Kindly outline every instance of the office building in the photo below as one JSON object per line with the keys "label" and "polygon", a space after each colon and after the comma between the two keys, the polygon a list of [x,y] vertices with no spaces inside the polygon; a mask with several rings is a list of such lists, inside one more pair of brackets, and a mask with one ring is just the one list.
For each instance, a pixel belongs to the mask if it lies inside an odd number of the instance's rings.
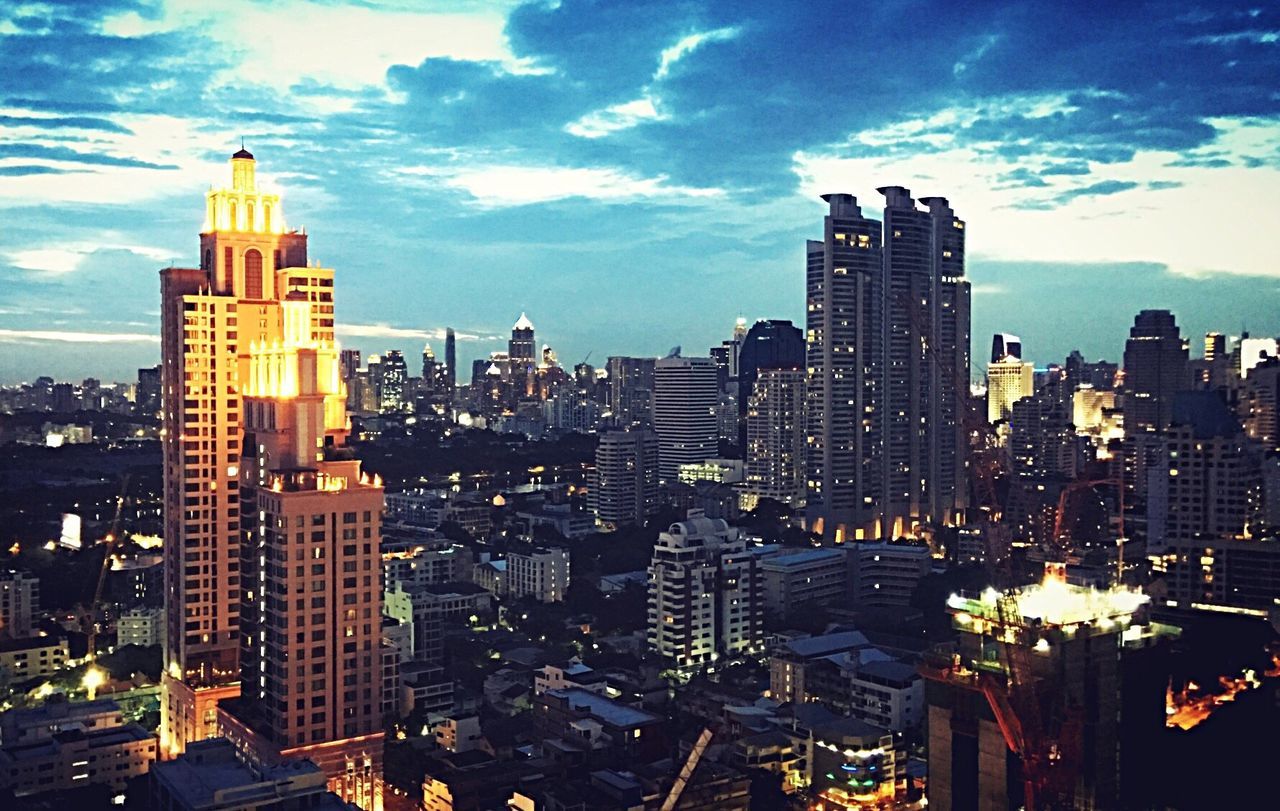
{"label": "office building", "polygon": [[1170,312],[1161,310],[1144,310],[1137,315],[1125,347],[1123,405],[1125,431],[1127,436],[1164,430],[1171,420],[1175,393],[1191,387],[1187,347],[1180,335],[1174,316]]}
{"label": "office building", "polygon": [[1228,356],[1226,336],[1220,332],[1211,332],[1206,333],[1204,341],[1204,351],[1203,356],[1204,360],[1211,363]]}
{"label": "office building", "polygon": [[449,326],[446,330],[445,349],[445,373],[446,393],[451,400],[456,389],[457,381],[456,335],[453,328]]}
{"label": "office building", "polygon": [[746,412],[746,489],[758,498],[769,498],[791,505],[802,505],[806,494],[805,471],[806,452],[804,423],[807,386],[806,373],[801,367],[758,369]]}
{"label": "office building", "polygon": [[134,608],[121,614],[117,622],[117,647],[132,645],[143,647],[162,644],[164,639],[164,611],[160,608]]}
{"label": "office building", "polygon": [[407,410],[410,400],[407,396],[408,374],[407,365],[402,352],[398,350],[389,350],[382,357],[380,365],[379,409],[384,413],[401,413]]}
{"label": "office building", "polygon": [[856,608],[884,608],[908,606],[919,582],[930,570],[932,561],[929,548],[923,545],[882,542],[861,542],[848,547],[852,586],[850,604]]}
{"label": "office building", "polygon": [[505,586],[506,594],[512,601],[528,597],[543,603],[563,602],[570,578],[570,551],[563,547],[548,547],[521,551],[511,551],[507,557]]}
{"label": "office building", "polygon": [[949,523],[957,518],[967,499],[960,483],[965,444],[959,418],[967,393],[959,388],[969,375],[969,284],[964,279],[964,226],[943,198],[924,198],[921,211],[905,188],[885,186],[885,224],[863,217],[855,197],[843,193],[823,196],[829,205],[823,240],[808,242],[807,283],[808,451],[808,523],[812,529],[836,540],[900,536],[927,522]]}
{"label": "office building", "polygon": [[1022,342],[1020,337],[1007,333],[997,333],[993,335],[990,363],[995,363],[1009,358],[1022,359]]}
{"label": "office building", "polygon": [[320,811],[352,811],[353,807],[328,790],[326,774],[311,761],[292,760],[266,766],[251,763],[243,759],[232,743],[222,738],[192,743],[184,754],[170,761],[157,763],[152,766],[149,780],[150,808],[168,811]]}
{"label": "office building", "polygon": [[608,403],[614,424],[623,429],[652,427],[652,405],[654,386],[655,359],[614,356],[607,359]]}
{"label": "office building", "polygon": [[508,348],[511,382],[515,388],[517,397],[532,395],[535,391],[538,356],[535,337],[534,325],[523,312],[512,328]]}
{"label": "office building", "polygon": [[241,394],[252,353],[282,340],[281,299],[300,295],[310,339],[333,344],[333,270],[308,266],[306,234],[287,229],[279,196],[257,188],[254,157],[242,148],[231,157],[232,184],[207,192],[205,221],[200,236],[200,267],[161,270],[165,579],[166,631],[164,691],[161,732],[162,748],[170,755],[180,752],[188,742],[216,735],[216,702],[239,694],[239,547],[242,532],[238,491],[242,427]]}
{"label": "office building", "polygon": [[655,433],[645,430],[607,431],[599,435],[595,453],[595,472],[588,494],[589,504],[600,524],[614,527],[631,523],[642,524],[658,507],[658,440]]}
{"label": "office building", "polygon": [[290,292],[280,305],[283,328],[280,342],[251,349],[243,393],[244,453],[240,460],[242,543],[240,555],[240,698],[219,708],[219,727],[257,762],[272,763],[298,757],[309,757],[328,774],[333,790],[346,800],[370,811],[380,805],[382,740],[381,521],[384,503],[381,480],[368,478],[345,445],[348,424],[335,344],[311,337],[306,296]]}
{"label": "office building", "polygon": [[659,445],[659,483],[672,483],[676,481],[680,464],[701,462],[718,454],[718,428],[716,418],[718,391],[716,367],[710,358],[688,358],[676,356],[659,359],[654,368],[653,424]]}
{"label": "office building", "polygon": [[763,642],[764,582],[758,555],[747,547],[745,540],[722,519],[711,519],[693,511],[686,521],[674,523],[657,538],[649,570],[648,646],[671,666],[689,672],[710,666],[719,660],[759,651]]}
{"label": "office building", "polygon": [[0,792],[11,792],[19,798],[50,792],[65,791],[99,785],[107,787],[115,797],[123,798],[128,781],[146,773],[157,757],[157,739],[139,725],[126,722],[119,706],[113,701],[100,700],[87,702],[51,702],[32,709],[11,710],[0,715]]}
{"label": "office building", "polygon": [[1034,393],[1034,364],[1009,356],[989,363],[987,373],[987,419],[991,424],[1008,419],[1014,405],[1017,401]]}
{"label": "office building", "polygon": [[0,638],[24,638],[33,635],[33,619],[39,615],[39,602],[40,598],[39,579],[28,572],[11,570],[0,570]]}
{"label": "office building", "polygon": [[784,619],[789,616],[802,615],[808,608],[837,603],[847,598],[849,583],[849,565],[845,549],[826,548],[800,551],[763,558],[759,565],[763,576],[765,608],[768,615]]}

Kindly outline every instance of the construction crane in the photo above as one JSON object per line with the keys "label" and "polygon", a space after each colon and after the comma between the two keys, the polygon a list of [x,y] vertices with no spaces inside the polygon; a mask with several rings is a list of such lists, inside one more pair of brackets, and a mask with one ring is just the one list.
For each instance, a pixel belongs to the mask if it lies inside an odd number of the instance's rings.
{"label": "construction crane", "polygon": [[713,736],[714,732],[710,727],[706,727],[702,731],[692,748],[681,770],[677,776],[659,811],[673,811]]}
{"label": "construction crane", "polygon": [[1120,478],[1108,478],[1086,479],[1074,481],[1065,486],[1060,493],[1051,542],[1052,560],[1064,560],[1067,552],[1067,532],[1069,528],[1066,518],[1070,512],[1071,496],[1080,491],[1102,486],[1110,486],[1115,488],[1118,495],[1119,536],[1118,543],[1117,582],[1123,582],[1124,561],[1125,524],[1124,483]]}
{"label": "construction crane", "polygon": [[125,501],[130,481],[130,473],[122,474],[120,491],[116,499],[115,511],[108,532],[103,540],[105,546],[102,564],[98,576],[93,598],[83,613],[81,620],[82,631],[87,635],[87,660],[91,665],[96,659],[96,643],[97,625],[94,617],[102,601],[106,575],[110,566],[112,549],[118,541],[122,520]]}

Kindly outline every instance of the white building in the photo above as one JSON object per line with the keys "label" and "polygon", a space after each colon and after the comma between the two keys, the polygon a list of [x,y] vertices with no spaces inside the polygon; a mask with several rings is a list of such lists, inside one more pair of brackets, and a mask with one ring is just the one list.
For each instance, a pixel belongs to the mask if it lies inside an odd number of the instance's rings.
{"label": "white building", "polygon": [[761,561],[760,566],[763,575],[765,607],[769,614],[784,618],[794,611],[804,611],[806,607],[831,603],[847,596],[849,581],[849,566],[845,548],[824,548],[771,556]]}
{"label": "white building", "polygon": [[540,602],[550,603],[563,601],[570,577],[570,554],[567,548],[558,547],[536,548],[528,552],[512,552],[508,554],[505,587],[507,596],[513,599],[532,597]]}
{"label": "white building", "polygon": [[719,397],[718,374],[715,362],[709,357],[667,357],[656,361],[654,374],[653,425],[659,441],[659,483],[675,483],[681,464],[702,462],[717,455],[719,434],[716,411]]}
{"label": "white building", "polygon": [[687,521],[674,523],[657,538],[649,570],[649,647],[676,669],[695,670],[712,665],[717,659],[758,652],[763,646],[764,586],[759,557],[723,519],[709,519],[699,511],[691,511]]}
{"label": "white building", "polygon": [[1034,365],[1011,355],[989,364],[987,374],[987,400],[988,422],[995,423],[1008,418],[1015,402],[1034,393]]}
{"label": "white building", "polygon": [[164,637],[164,612],[162,608],[136,608],[122,614],[117,623],[117,646],[136,645],[143,647],[162,644]]}

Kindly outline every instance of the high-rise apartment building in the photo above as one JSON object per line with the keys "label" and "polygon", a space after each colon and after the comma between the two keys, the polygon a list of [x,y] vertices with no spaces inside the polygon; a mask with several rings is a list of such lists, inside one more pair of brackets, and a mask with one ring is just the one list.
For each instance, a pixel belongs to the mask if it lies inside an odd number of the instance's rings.
{"label": "high-rise apartment building", "polygon": [[161,366],[150,367],[138,369],[138,377],[135,395],[135,413],[139,415],[154,418],[160,416],[161,406]]}
{"label": "high-rise apartment building", "polygon": [[659,497],[658,486],[658,469],[659,449],[657,435],[647,430],[607,431],[600,434],[595,454],[595,474],[588,495],[591,508],[602,525],[616,526],[632,523],[641,524],[657,510]]}
{"label": "high-rise apartment building", "polygon": [[814,530],[835,538],[898,536],[922,523],[956,521],[967,499],[960,482],[966,444],[960,424],[969,367],[969,284],[964,279],[964,222],[955,217],[945,198],[924,198],[922,211],[905,188],[885,186],[885,223],[863,217],[855,197],[845,194],[824,195],[829,207],[822,240],[808,243],[807,284],[809,523]]}
{"label": "high-rise apartment building", "polygon": [[266,761],[300,752],[316,760],[345,798],[366,808],[375,807],[381,747],[379,529],[383,489],[362,477],[358,462],[345,457],[345,393],[334,333],[333,270],[308,265],[305,234],[286,230],[279,197],[257,190],[253,155],[242,149],[232,157],[233,186],[209,192],[200,269],[168,268],[162,271],[162,375],[164,395],[166,665],[161,735],[162,751],[173,757],[192,742],[223,733],[235,738],[240,749]]}
{"label": "high-rise apartment building", "polygon": [[688,358],[676,356],[659,359],[654,367],[653,427],[659,442],[659,482],[675,483],[681,464],[701,462],[716,456],[718,451],[718,428],[716,416],[719,389],[715,363],[709,358]]}
{"label": "high-rise apartment building", "polygon": [[694,511],[686,521],[674,523],[657,538],[649,570],[649,647],[674,668],[688,671],[707,667],[724,658],[760,651],[763,641],[764,579],[757,554],[746,546],[746,541],[722,519],[712,519]]}
{"label": "high-rise apartment building", "polygon": [[506,595],[515,601],[528,596],[542,603],[563,602],[570,578],[570,554],[568,549],[563,547],[548,547],[521,551],[513,551],[508,554],[505,587]]}
{"label": "high-rise apartment building", "polygon": [[989,364],[987,371],[987,417],[989,422],[994,423],[1009,419],[1014,403],[1023,398],[1032,395],[1034,391],[1034,365],[1012,356],[1006,356]]}
{"label": "high-rise apartment building", "polygon": [[807,383],[805,370],[799,366],[791,368],[769,368],[756,370],[754,386],[746,413],[746,489],[758,497],[768,497],[792,505],[802,505],[806,493],[805,474],[805,437],[804,424]]}
{"label": "high-rise apartment building", "polygon": [[1170,422],[1175,394],[1191,386],[1187,347],[1180,334],[1173,313],[1161,310],[1144,310],[1137,315],[1125,347],[1123,408],[1126,436],[1162,431]]}
{"label": "high-rise apartment building", "polygon": [[306,297],[291,292],[280,305],[284,328],[280,344],[252,349],[247,377],[242,386],[244,451],[240,466],[241,521],[243,528],[240,555],[240,648],[241,696],[218,710],[221,729],[261,763],[306,756],[327,772],[334,792],[365,809],[374,809],[379,793],[382,735],[380,524],[384,500],[380,481],[370,481],[344,446],[348,428],[336,346],[310,337]]}
{"label": "high-rise apartment building", "polygon": [[207,192],[205,221],[200,233],[200,268],[167,268],[161,271],[165,581],[166,629],[164,694],[161,734],[162,749],[168,754],[180,753],[187,743],[216,734],[216,701],[239,694],[238,621],[240,599],[239,544],[242,528],[238,493],[242,427],[241,391],[249,371],[251,352],[283,340],[282,299],[297,292],[306,302],[307,327],[311,340],[333,342],[332,271],[308,265],[306,234],[287,230],[279,196],[257,188],[254,156],[242,148],[231,157],[232,185]]}

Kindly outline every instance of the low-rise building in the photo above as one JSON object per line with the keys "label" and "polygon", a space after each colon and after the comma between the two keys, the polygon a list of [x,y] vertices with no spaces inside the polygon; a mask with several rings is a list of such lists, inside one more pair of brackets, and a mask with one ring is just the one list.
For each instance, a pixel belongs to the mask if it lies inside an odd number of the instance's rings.
{"label": "low-rise building", "polygon": [[27,572],[11,570],[0,570],[0,637],[15,638],[29,637],[33,632],[33,618],[39,615],[39,579]]}
{"label": "low-rise building", "polygon": [[841,631],[822,635],[789,640],[774,648],[770,657],[770,695],[775,701],[802,703],[810,700],[806,683],[808,669],[814,663],[831,656],[870,648],[870,642],[865,635],[858,631]]}
{"label": "low-rise building", "polygon": [[539,602],[550,603],[563,601],[570,577],[570,554],[568,549],[561,547],[546,547],[522,552],[512,551],[507,558],[505,589],[506,595],[512,599],[531,597]]}
{"label": "low-rise building", "polygon": [[157,739],[136,724],[126,724],[119,706],[112,700],[74,703],[49,703],[35,709],[9,711],[0,717],[0,788],[21,796],[81,788],[90,785],[105,785],[115,792],[123,792],[128,780],[146,773],[157,756]]}
{"label": "low-rise building", "polygon": [[50,675],[66,666],[69,656],[68,644],[66,638],[36,636],[18,639],[0,639],[0,684],[12,683],[27,679]]}
{"label": "low-rise building", "polygon": [[859,542],[849,546],[852,581],[852,604],[854,608],[908,607],[918,582],[930,571],[932,560],[929,548],[923,545],[881,542]]}
{"label": "low-rise building", "polygon": [[122,613],[117,622],[117,646],[134,645],[145,647],[161,644],[164,638],[164,608],[136,608]]}
{"label": "low-rise building", "polygon": [[290,760],[266,767],[254,766],[242,760],[233,744],[225,738],[214,738],[190,743],[183,754],[171,760],[154,764],[150,773],[150,808],[166,811],[325,811],[356,811],[356,807],[344,802],[327,788],[327,778],[323,770],[309,760]]}
{"label": "low-rise building", "polygon": [[536,697],[534,705],[534,719],[545,746],[549,744],[554,748],[566,748],[585,753],[587,762],[646,762],[665,756],[666,742],[662,733],[663,719],[654,714],[579,688],[568,688],[561,690],[549,690]]}
{"label": "low-rise building", "polygon": [[772,556],[762,561],[760,567],[764,580],[765,609],[772,616],[784,619],[798,611],[803,612],[807,606],[823,605],[847,598],[849,584],[849,571],[848,558],[843,548],[823,548]]}

